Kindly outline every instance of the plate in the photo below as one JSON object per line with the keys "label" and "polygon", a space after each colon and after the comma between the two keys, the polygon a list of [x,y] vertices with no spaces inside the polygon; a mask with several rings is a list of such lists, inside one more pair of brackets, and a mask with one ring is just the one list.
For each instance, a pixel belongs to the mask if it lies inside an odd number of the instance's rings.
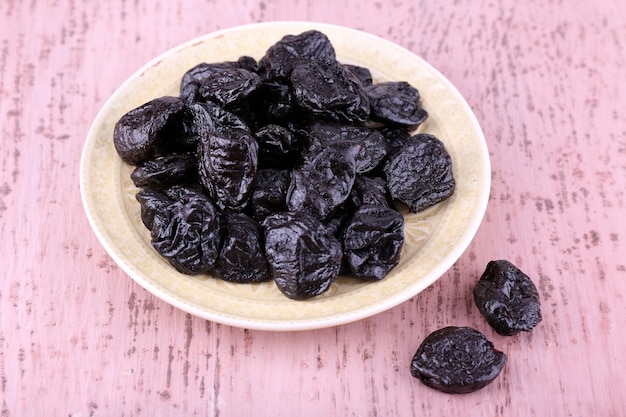
{"label": "plate", "polygon": [[[332,25],[307,22],[273,22],[240,26],[202,36],[170,50],[148,63],[121,85],[106,102],[95,119],[88,133],[81,158],[80,175],[81,195],[88,219],[99,240],[110,256],[133,280],[160,299],[193,315],[224,324],[251,329],[291,331],[330,327],[363,319],[391,308],[413,297],[441,277],[465,251],[477,231],[486,210],[490,186],[490,161],[483,133],[471,109],[458,91],[441,73],[415,54],[385,39],[353,29]],[[433,134],[442,140],[451,155],[454,175],[457,183],[454,195],[446,201],[418,214],[405,213],[405,243],[399,264],[383,281],[363,282],[353,278],[339,277],[325,294],[305,301],[295,301],[283,296],[272,281],[256,284],[228,283],[210,276],[192,277],[178,273],[152,249],[149,232],[140,221],[140,207],[134,197],[137,190],[128,177],[133,168],[121,162],[114,148],[112,134],[115,123],[126,112],[154,98],[165,95],[177,95],[182,75],[190,68],[201,62],[236,60],[241,54],[261,58],[269,47],[287,34],[297,34],[310,29],[320,30],[330,38],[340,62],[370,67],[375,82],[397,80],[407,81],[419,89],[423,105],[430,117],[418,130]]]}

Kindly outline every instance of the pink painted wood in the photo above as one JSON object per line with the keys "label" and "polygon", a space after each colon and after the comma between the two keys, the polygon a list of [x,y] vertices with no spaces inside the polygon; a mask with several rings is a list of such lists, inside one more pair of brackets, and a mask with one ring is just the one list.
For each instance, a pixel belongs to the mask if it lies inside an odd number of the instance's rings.
{"label": "pink painted wood", "polygon": [[[626,274],[626,112],[626,3],[620,0],[582,1],[395,0],[390,2],[276,0],[186,1],[152,0],[93,2],[4,0],[0,2],[0,254],[0,416],[233,416],[254,415],[283,416],[453,416],[625,416]],[[291,333],[250,331],[204,321],[171,307],[140,288],[117,267],[98,242],[85,217],[79,196],[78,163],[87,129],[104,101],[130,74],[156,55],[186,40],[225,27],[268,20],[313,20],[358,28],[392,40],[427,59],[457,86],[474,110],[486,134],[493,165],[493,186],[486,218],[468,251],[434,286],[396,308],[360,322],[323,330]],[[499,379],[479,392],[458,396],[442,394],[425,386],[409,375],[409,360],[427,333],[447,325],[470,325],[485,333],[510,359]],[[531,333],[505,338],[494,333],[479,315],[471,299],[471,287],[490,259],[509,258],[537,282],[543,302],[544,321]]]}

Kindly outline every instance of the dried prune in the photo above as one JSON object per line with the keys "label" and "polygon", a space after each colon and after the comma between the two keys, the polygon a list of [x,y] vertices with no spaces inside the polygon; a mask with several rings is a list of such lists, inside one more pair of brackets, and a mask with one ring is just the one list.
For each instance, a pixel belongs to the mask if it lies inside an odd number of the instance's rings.
{"label": "dried prune", "polygon": [[178,184],[197,183],[197,160],[195,154],[187,153],[174,153],[168,155],[160,156],[142,163],[135,168],[131,173],[130,177],[136,187],[146,187],[162,189]]}
{"label": "dried prune", "polygon": [[388,192],[386,182],[383,178],[358,175],[355,180],[350,196],[351,203],[356,207],[366,204],[376,205],[386,207],[392,207],[392,203]]}
{"label": "dried prune", "polygon": [[259,61],[259,72],[266,78],[288,80],[294,67],[303,60],[335,61],[336,57],[334,48],[327,36],[322,32],[315,30],[309,30],[296,35],[286,35],[273,45],[269,47],[265,54]]}
{"label": "dried prune", "polygon": [[205,101],[212,101],[222,106],[227,107],[247,98],[261,85],[261,79],[256,73],[240,68],[223,68],[212,73],[200,81],[199,96]]}
{"label": "dried prune", "polygon": [[402,126],[415,129],[428,118],[428,114],[421,106],[419,91],[408,83],[404,81],[395,82],[391,81],[373,84],[365,90],[369,99],[371,110],[370,118],[375,121],[381,122],[390,125]]}
{"label": "dried prune", "polygon": [[352,144],[358,144],[359,148],[356,158],[356,170],[358,174],[362,174],[372,171],[383,161],[387,154],[387,141],[379,131],[365,126],[344,123],[326,122],[318,122],[313,123],[309,128],[310,140],[311,142],[310,149],[314,149],[318,147],[323,147],[330,143],[342,141],[346,142],[348,146]]}
{"label": "dried prune", "polygon": [[447,199],[454,193],[455,185],[455,180],[453,176],[451,158],[442,142],[434,136],[429,134],[416,134],[408,141],[403,148],[388,158],[384,167],[388,188],[392,197],[406,204],[411,212],[418,212]]}
{"label": "dried prune", "polygon": [[265,281],[271,278],[267,261],[264,252],[261,239],[261,229],[258,223],[243,213],[231,213],[223,217],[222,226],[222,245],[217,259],[215,263],[215,274],[220,278],[229,282],[248,283]]}
{"label": "dried prune", "polygon": [[197,102],[188,106],[189,111],[193,116],[192,128],[198,139],[207,136],[209,132],[217,132],[225,135],[229,135],[237,131],[243,131],[247,133],[251,133],[251,129],[245,121],[233,113],[212,102],[203,103]]}
{"label": "dried prune", "polygon": [[326,291],[337,276],[340,268],[342,256],[341,244],[317,218],[307,212],[284,212],[268,216],[263,223],[265,238],[265,250],[274,281],[283,294],[292,299],[300,300],[310,298],[321,294]]}
{"label": "dried prune", "polygon": [[261,167],[286,168],[290,168],[294,166],[300,155],[303,144],[299,143],[298,137],[291,132],[287,127],[275,124],[268,124],[258,129],[254,135],[259,145],[259,163]]}
{"label": "dried prune", "polygon": [[184,102],[188,104],[198,101],[199,95],[199,91],[202,81],[213,74],[224,69],[240,68],[239,62],[229,61],[224,62],[215,62],[209,63],[203,62],[198,64],[186,71],[182,78],[179,95]]}
{"label": "dried prune", "polygon": [[410,370],[413,377],[418,378],[427,386],[446,393],[470,393],[485,387],[497,377],[507,362],[507,357],[503,352],[496,350],[491,342],[481,333],[469,327],[448,326],[432,333],[421,343],[412,360]]}
{"label": "dried prune", "polygon": [[488,263],[486,268],[473,290],[474,300],[481,314],[498,334],[508,336],[514,335],[522,331],[531,331],[542,319],[539,294],[536,287],[530,278],[517,267],[507,260],[495,260]]}
{"label": "dried prune", "polygon": [[370,70],[366,67],[350,64],[341,64],[345,69],[353,73],[360,82],[362,86],[367,87],[373,85],[373,78]]}
{"label": "dried prune", "polygon": [[398,264],[404,240],[403,228],[404,224],[403,216],[392,208],[373,205],[363,205],[356,210],[346,228],[343,235],[343,244],[344,256],[351,269],[353,275],[360,278],[374,281],[381,280]]}
{"label": "dried prune", "polygon": [[358,150],[358,146],[345,147],[334,143],[316,152],[310,153],[305,158],[304,163],[292,172],[290,185],[287,196],[287,206],[290,211],[308,210],[322,219],[328,216],[341,204],[348,198],[356,176],[356,164],[355,157]]}
{"label": "dried prune", "polygon": [[164,208],[156,210],[151,230],[151,242],[153,247],[179,272],[187,274],[200,274],[210,272],[219,253],[220,241],[219,218],[213,203],[204,194],[180,187],[178,193],[181,197]]}
{"label": "dried prune", "polygon": [[199,169],[201,182],[206,189],[209,195],[221,210],[230,209],[239,211],[245,207],[255,179],[258,167],[258,144],[252,136],[242,131],[235,131],[228,136],[215,132],[211,132],[199,141]]}
{"label": "dried prune", "polygon": [[140,211],[142,222],[147,229],[151,230],[153,225],[154,218],[157,212],[163,210],[168,206],[173,203],[173,200],[163,192],[161,191],[149,188],[143,188],[135,196],[140,205]]}
{"label": "dried prune", "polygon": [[364,89],[356,76],[335,62],[319,61],[303,61],[294,67],[290,77],[294,96],[300,108],[315,117],[327,120],[353,122],[363,122],[368,119],[370,111],[370,104]]}
{"label": "dried prune", "polygon": [[114,128],[113,137],[115,148],[121,159],[128,164],[135,165],[150,159],[162,153],[162,149],[168,145],[164,143],[162,134],[169,123],[179,123],[184,107],[184,102],[178,97],[163,96],[152,100],[124,114],[117,122]]}
{"label": "dried prune", "polygon": [[270,214],[282,212],[287,210],[286,203],[286,198],[287,192],[290,182],[290,171],[286,170],[271,169],[258,169],[256,180],[252,192],[249,205],[252,213],[252,217],[258,221],[261,221]]}

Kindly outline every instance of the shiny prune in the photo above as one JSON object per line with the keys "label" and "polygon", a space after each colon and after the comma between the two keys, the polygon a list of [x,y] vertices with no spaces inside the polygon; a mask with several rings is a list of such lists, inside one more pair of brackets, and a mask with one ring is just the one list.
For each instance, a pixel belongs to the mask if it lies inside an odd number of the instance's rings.
{"label": "shiny prune", "polygon": [[497,260],[488,262],[486,269],[473,289],[474,300],[481,314],[498,334],[506,336],[511,336],[523,331],[531,331],[542,319],[539,294],[536,287],[530,278],[517,267],[507,260]]}
{"label": "shiny prune", "polygon": [[156,210],[151,230],[151,242],[156,251],[167,260],[179,272],[192,275],[207,273],[212,269],[219,252],[220,242],[219,217],[214,205],[204,194],[181,187],[177,193],[181,197],[164,208]]}
{"label": "shiny prune", "polygon": [[291,82],[295,99],[301,109],[314,117],[334,121],[357,122],[364,122],[368,119],[370,112],[370,106],[368,96],[357,77],[335,62],[321,61],[303,61],[294,67],[291,74]]}
{"label": "shiny prune", "polygon": [[355,211],[343,234],[343,245],[344,255],[353,275],[366,280],[377,281],[383,278],[399,263],[400,255],[404,241],[404,235],[403,231],[404,221],[403,216],[395,210],[387,207],[372,205],[362,205]]}
{"label": "shiny prune", "polygon": [[363,87],[367,87],[373,85],[373,78],[370,70],[366,67],[350,64],[341,64],[345,69],[353,73],[360,82]]}
{"label": "shiny prune", "polygon": [[197,102],[188,106],[189,111],[192,115],[193,119],[192,124],[192,128],[195,135],[199,138],[206,137],[209,132],[217,132],[225,135],[229,135],[238,131],[243,131],[247,133],[251,133],[251,129],[246,122],[235,114],[214,103],[210,102],[205,103]]}
{"label": "shiny prune", "polygon": [[200,81],[200,87],[198,93],[203,101],[211,101],[224,107],[231,106],[247,98],[259,88],[261,84],[261,79],[256,73],[240,68],[223,68],[212,73]]}
{"label": "shiny prune", "polygon": [[448,326],[432,333],[421,343],[412,360],[410,370],[413,377],[418,378],[426,385],[441,392],[462,394],[476,391],[485,387],[497,377],[507,362],[507,357],[503,352],[496,350],[491,342],[481,333],[469,327]]}
{"label": "shiny prune", "polygon": [[220,62],[209,63],[203,62],[198,64],[186,71],[181,80],[180,91],[179,95],[185,103],[190,104],[199,101],[199,90],[203,80],[222,70],[227,69],[239,68],[240,66],[238,62],[228,61]]}
{"label": "shiny prune", "polygon": [[217,276],[225,281],[241,283],[251,283],[264,281],[271,278],[268,263],[263,249],[260,225],[254,220],[242,213],[230,213],[223,217],[222,226],[222,245],[216,261],[214,271]]}
{"label": "shiny prune", "polygon": [[387,189],[386,181],[380,177],[370,177],[362,175],[358,175],[355,180],[350,196],[350,200],[354,207],[358,207],[365,204],[376,205],[386,207],[392,207],[392,202]]}
{"label": "shiny prune", "polygon": [[214,131],[201,139],[198,147],[200,180],[210,196],[221,210],[227,209],[239,211],[245,207],[255,179],[258,167],[258,144],[252,136],[242,131],[235,131],[227,136]]}
{"label": "shiny prune", "polygon": [[421,106],[419,91],[407,82],[403,81],[391,81],[389,82],[383,82],[372,85],[365,90],[369,99],[371,110],[370,119],[393,126],[402,126],[415,129],[428,118],[428,114]]}
{"label": "shiny prune", "polygon": [[275,124],[268,124],[258,129],[254,135],[259,145],[259,165],[265,167],[280,168],[278,167],[290,168],[294,166],[301,153],[303,146],[298,140],[298,137],[291,132],[287,127]]}
{"label": "shiny prune", "polygon": [[358,146],[346,147],[340,144],[333,143],[318,151],[307,154],[302,165],[292,171],[291,180],[287,196],[287,206],[290,211],[307,210],[322,219],[326,218],[341,204],[346,200],[350,193],[356,176],[356,164],[355,157],[358,151]]}
{"label": "shiny prune", "polygon": [[175,153],[153,158],[144,162],[137,166],[131,173],[130,177],[136,187],[147,187],[159,189],[163,189],[178,184],[189,184],[198,182],[198,169],[197,160],[195,154],[187,153]]}
{"label": "shiny prune", "polygon": [[179,123],[183,113],[184,107],[183,101],[177,97],[164,96],[152,100],[124,114],[117,122],[114,128],[113,137],[115,148],[121,159],[128,164],[135,165],[155,157],[163,153],[163,149],[170,146],[166,143],[168,137],[164,137],[163,132],[167,130],[168,124]]}
{"label": "shiny prune", "polygon": [[287,210],[286,203],[286,198],[288,189],[290,182],[290,171],[286,170],[281,170],[268,168],[258,170],[256,179],[250,199],[249,206],[254,219],[261,221],[270,214],[278,213]]}
{"label": "shiny prune", "polygon": [[140,205],[140,213],[142,222],[148,230],[152,229],[154,218],[157,212],[163,210],[168,206],[173,203],[173,200],[163,192],[161,191],[149,188],[143,188],[135,196]]}
{"label": "shiny prune", "polygon": [[335,61],[336,57],[334,48],[327,36],[322,32],[315,30],[309,30],[296,35],[286,35],[277,42],[268,48],[265,54],[259,61],[259,72],[266,78],[288,80],[294,67],[304,60]]}
{"label": "shiny prune", "polygon": [[265,239],[265,250],[274,281],[283,294],[292,299],[298,300],[307,299],[324,293],[336,279],[341,265],[342,253],[340,242],[324,226],[315,216],[305,212],[284,212],[268,216],[263,223]]}
{"label": "shiny prune", "polygon": [[455,192],[455,180],[453,176],[451,158],[442,142],[434,136],[429,134],[416,134],[408,141],[403,148],[390,156],[384,166],[388,189],[392,197],[407,205],[411,212],[418,212],[447,199]]}

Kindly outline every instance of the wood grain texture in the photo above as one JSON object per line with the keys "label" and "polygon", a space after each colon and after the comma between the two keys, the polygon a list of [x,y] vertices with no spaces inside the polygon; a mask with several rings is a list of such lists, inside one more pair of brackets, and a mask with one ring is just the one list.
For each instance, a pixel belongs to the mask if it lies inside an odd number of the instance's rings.
{"label": "wood grain texture", "polygon": [[[113,0],[107,2],[3,0],[0,4],[0,344],[0,416],[190,416],[293,415],[380,416],[504,415],[509,416],[621,416],[626,414],[624,345],[626,341],[626,222],[626,114],[626,3],[619,0],[595,2],[485,0],[360,2],[344,0],[209,1]],[[81,206],[77,169],[86,132],[103,102],[124,80],[147,61],[175,45],[214,30],[247,23],[271,20],[313,20],[361,29],[396,42],[428,60],[455,84],[473,108],[484,130],[492,159],[493,179],[491,197],[484,222],[469,249],[439,281],[409,301],[369,319],[330,329],[291,333],[251,331],[204,321],[167,305],[132,282],[107,255],[90,228]],[[485,333],[510,359],[499,379],[478,393],[456,396],[434,392],[409,375],[409,361],[423,338],[430,332],[446,325],[470,325]],[[536,281],[542,296],[544,320],[533,332],[512,337],[497,336],[480,317],[471,299],[472,286],[490,259],[509,258]]]}

